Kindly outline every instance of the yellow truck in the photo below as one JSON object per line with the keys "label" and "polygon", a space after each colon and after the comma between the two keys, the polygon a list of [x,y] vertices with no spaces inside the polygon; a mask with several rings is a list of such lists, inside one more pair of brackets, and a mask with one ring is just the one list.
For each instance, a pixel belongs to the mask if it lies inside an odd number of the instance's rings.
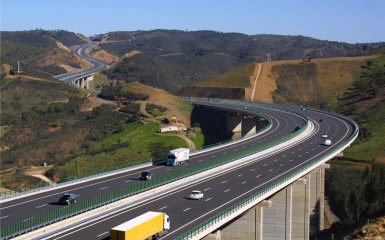
{"label": "yellow truck", "polygon": [[156,239],[167,234],[170,227],[170,219],[168,215],[162,212],[157,212],[149,211],[137,217],[119,225],[115,227],[110,230],[110,240],[137,240],[152,239]]}

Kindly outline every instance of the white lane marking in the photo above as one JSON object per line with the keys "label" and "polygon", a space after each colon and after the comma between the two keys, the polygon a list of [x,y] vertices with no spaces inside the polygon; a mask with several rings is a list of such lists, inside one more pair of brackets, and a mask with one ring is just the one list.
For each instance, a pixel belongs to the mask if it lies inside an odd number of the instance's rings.
{"label": "white lane marking", "polygon": [[226,155],[227,153],[227,151],[222,154]]}
{"label": "white lane marking", "polygon": [[167,208],[167,206],[164,206],[164,207],[157,209],[160,210]]}
{"label": "white lane marking", "polygon": [[[20,205],[42,199],[53,196],[58,196],[56,195],[61,194],[75,191],[76,190],[85,188],[101,184],[107,182],[114,181],[112,180],[117,180],[122,178],[126,178],[128,176],[136,175],[141,172],[132,172],[131,174],[116,177],[105,180],[90,184],[78,187],[77,187],[60,192],[47,195],[46,195],[42,197],[34,198],[33,200],[29,200],[18,203],[7,207],[3,207],[2,209],[5,209]],[[150,168],[150,170],[161,168],[161,166],[156,167]],[[98,180],[97,178],[96,180]],[[78,194],[77,196],[79,196]]]}
{"label": "white lane marking", "polygon": [[223,192],[227,192],[231,190],[229,189],[228,189]]}
{"label": "white lane marking", "polygon": [[258,175],[256,176],[257,178],[261,176],[262,175]]}
{"label": "white lane marking", "polygon": [[240,184],[244,184],[248,181],[245,181]]}
{"label": "white lane marking", "polygon": [[257,169],[253,169],[250,171],[255,171]]}
{"label": "white lane marking", "polygon": [[211,188],[207,188],[202,191],[207,191]]}
{"label": "white lane marking", "polygon": [[287,155],[282,156],[285,158],[286,158]]}
{"label": "white lane marking", "polygon": [[266,163],[262,166],[267,166],[267,163]]}
{"label": "white lane marking", "polygon": [[0,219],[6,218],[10,216],[8,215],[6,216],[4,216],[0,217]]}
{"label": "white lane marking", "polygon": [[109,232],[105,232],[103,233],[96,236],[99,237],[108,233]]}
{"label": "white lane marking", "polygon": [[192,208],[188,208],[184,210],[182,211],[185,212],[191,209]]}
{"label": "white lane marking", "polygon": [[270,169],[269,172],[273,170],[274,169]]}
{"label": "white lane marking", "polygon": [[276,160],[278,159],[274,159],[274,162],[278,161]]}
{"label": "white lane marking", "polygon": [[133,180],[128,180],[124,182],[126,182],[126,183],[131,181]]}
{"label": "white lane marking", "polygon": [[206,202],[211,200],[213,198],[209,198],[205,200]]}
{"label": "white lane marking", "polygon": [[35,207],[38,208],[48,205],[49,204],[44,204],[42,205]]}
{"label": "white lane marking", "polygon": [[288,161],[290,162],[294,161],[292,160],[292,159]]}
{"label": "white lane marking", "polygon": [[240,177],[244,174],[240,174],[238,175],[236,176],[239,177]]}
{"label": "white lane marking", "polygon": [[222,184],[227,182],[227,180],[224,181],[220,183],[222,183]]}
{"label": "white lane marking", "polygon": [[210,158],[215,158],[216,156],[215,155]]}
{"label": "white lane marking", "polygon": [[284,164],[280,164],[281,168]]}
{"label": "white lane marking", "polygon": [[107,189],[109,187],[103,187],[98,190],[100,190]]}

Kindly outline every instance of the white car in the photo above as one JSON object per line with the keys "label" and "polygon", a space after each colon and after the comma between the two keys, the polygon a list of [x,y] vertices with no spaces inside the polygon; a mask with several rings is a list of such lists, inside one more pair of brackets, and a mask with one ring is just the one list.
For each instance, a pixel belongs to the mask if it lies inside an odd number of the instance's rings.
{"label": "white car", "polygon": [[324,133],[323,135],[322,133],[322,138],[327,138],[328,137],[326,133]]}
{"label": "white car", "polygon": [[331,146],[332,144],[331,140],[330,139],[326,139],[324,143],[325,146]]}
{"label": "white car", "polygon": [[202,191],[198,190],[193,190],[189,196],[189,199],[192,199],[197,200],[202,199],[204,195]]}

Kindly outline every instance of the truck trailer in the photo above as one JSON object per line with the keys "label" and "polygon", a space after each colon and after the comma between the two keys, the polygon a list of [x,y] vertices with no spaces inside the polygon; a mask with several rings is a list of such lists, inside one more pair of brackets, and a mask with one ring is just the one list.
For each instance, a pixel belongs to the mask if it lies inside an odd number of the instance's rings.
{"label": "truck trailer", "polygon": [[170,227],[170,219],[168,215],[162,212],[157,212],[149,211],[137,217],[115,227],[110,230],[110,240],[134,240],[153,239],[157,239],[167,234]]}
{"label": "truck trailer", "polygon": [[180,165],[182,163],[189,160],[189,156],[190,150],[187,148],[179,148],[170,151],[167,158],[167,165],[172,166]]}

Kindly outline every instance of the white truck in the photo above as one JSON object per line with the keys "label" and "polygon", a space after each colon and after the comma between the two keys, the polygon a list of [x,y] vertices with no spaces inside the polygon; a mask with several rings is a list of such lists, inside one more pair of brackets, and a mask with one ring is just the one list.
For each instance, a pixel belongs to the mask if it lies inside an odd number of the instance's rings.
{"label": "white truck", "polygon": [[157,212],[149,211],[137,217],[115,227],[110,230],[110,240],[134,240],[153,239],[157,239],[167,234],[170,228],[170,219],[168,215],[162,212]]}
{"label": "white truck", "polygon": [[189,160],[190,150],[187,148],[179,148],[170,151],[167,158],[167,165],[170,166],[174,166],[179,165],[184,162]]}

